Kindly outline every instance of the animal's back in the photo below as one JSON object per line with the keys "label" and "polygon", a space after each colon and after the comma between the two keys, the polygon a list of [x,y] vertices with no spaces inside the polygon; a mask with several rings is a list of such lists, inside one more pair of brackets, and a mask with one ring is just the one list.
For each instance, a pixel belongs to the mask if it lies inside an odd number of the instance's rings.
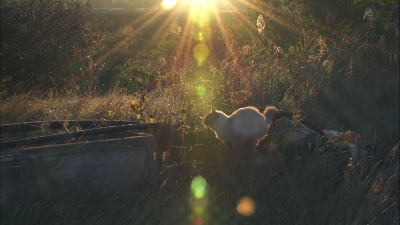
{"label": "animal's back", "polygon": [[267,134],[267,124],[263,115],[256,108],[252,107],[244,107],[246,108],[241,108],[232,113],[229,118],[229,122],[234,132],[244,136],[245,137],[259,137],[263,136]]}

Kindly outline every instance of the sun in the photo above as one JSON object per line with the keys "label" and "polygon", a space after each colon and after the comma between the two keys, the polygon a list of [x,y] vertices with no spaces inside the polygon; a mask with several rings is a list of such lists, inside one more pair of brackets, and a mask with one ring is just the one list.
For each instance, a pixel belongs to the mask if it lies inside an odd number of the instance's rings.
{"label": "sun", "polygon": [[[257,13],[273,20],[291,29],[291,25],[282,19],[277,17],[265,10],[266,8],[270,9],[274,7],[269,3],[263,2],[254,2],[250,0],[163,0],[155,7],[150,9],[142,15],[131,22],[126,29],[126,37],[108,52],[103,55],[96,63],[100,64],[108,58],[112,53],[124,47],[126,43],[140,33],[161,15],[168,15],[162,23],[154,30],[152,38],[160,37],[164,38],[162,33],[170,29],[171,25],[178,20],[187,22],[176,25],[180,31],[179,37],[180,41],[177,47],[176,56],[172,56],[178,61],[182,58],[188,59],[189,58],[196,60],[198,66],[203,66],[207,62],[213,59],[209,57],[216,54],[212,46],[213,35],[217,32],[222,36],[217,38],[226,45],[232,55],[238,55],[239,50],[235,47],[235,43],[228,34],[232,34],[232,31],[228,31],[221,12],[230,13],[234,17],[239,19],[239,23],[243,23],[247,32],[253,32],[257,35],[257,27],[255,21],[251,21],[248,15],[246,15],[239,9],[242,7],[248,8]],[[182,66],[186,69],[186,64]],[[176,68],[172,68],[172,73]],[[186,19],[181,18],[186,17]]]}
{"label": "sun", "polygon": [[162,4],[163,8],[168,10],[171,9],[176,5],[177,1],[178,0],[163,0]]}

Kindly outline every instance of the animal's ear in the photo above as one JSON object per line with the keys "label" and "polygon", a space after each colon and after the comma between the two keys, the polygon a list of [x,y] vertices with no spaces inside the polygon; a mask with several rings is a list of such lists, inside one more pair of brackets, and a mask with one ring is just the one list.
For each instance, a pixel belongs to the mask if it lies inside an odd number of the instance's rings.
{"label": "animal's ear", "polygon": [[214,121],[218,119],[219,115],[216,111],[214,111],[208,115],[208,119]]}

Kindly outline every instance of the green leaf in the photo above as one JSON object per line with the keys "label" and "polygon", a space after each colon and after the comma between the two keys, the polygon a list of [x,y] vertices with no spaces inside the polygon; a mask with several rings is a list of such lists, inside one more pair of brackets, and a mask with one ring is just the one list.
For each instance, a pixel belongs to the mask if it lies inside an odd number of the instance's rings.
{"label": "green leaf", "polygon": [[111,118],[114,114],[115,115],[116,112],[114,111],[108,111],[108,114]]}

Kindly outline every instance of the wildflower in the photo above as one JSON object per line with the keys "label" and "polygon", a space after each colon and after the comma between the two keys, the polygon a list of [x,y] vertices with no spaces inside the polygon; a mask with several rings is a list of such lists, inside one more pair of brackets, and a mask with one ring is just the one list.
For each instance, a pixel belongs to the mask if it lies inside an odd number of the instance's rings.
{"label": "wildflower", "polygon": [[163,57],[162,57],[159,59],[159,63],[161,67],[164,67],[166,64],[166,59]]}
{"label": "wildflower", "polygon": [[284,54],[283,53],[283,49],[282,48],[278,46],[274,46],[276,53]]}
{"label": "wildflower", "polygon": [[326,43],[325,39],[321,36],[319,36],[318,41],[319,45],[324,46],[326,45]]}
{"label": "wildflower", "polygon": [[325,67],[329,65],[329,60],[324,60],[323,65]]}
{"label": "wildflower", "polygon": [[324,55],[326,52],[327,47],[326,40],[320,36],[319,35],[318,42],[321,48],[320,49],[319,55]]}
{"label": "wildflower", "polygon": [[353,158],[350,157],[348,160],[348,166],[351,167],[353,166]]}
{"label": "wildflower", "polygon": [[370,20],[374,20],[375,18],[374,19],[374,14],[371,8],[365,10],[363,20],[367,19]]}
{"label": "wildflower", "polygon": [[242,47],[242,54],[244,55],[248,55],[250,50],[250,46],[248,45],[246,45]]}
{"label": "wildflower", "polygon": [[172,24],[170,28],[170,33],[176,36],[179,36],[181,34],[182,30],[181,26],[180,26],[176,24]]}
{"label": "wildflower", "polygon": [[134,102],[136,101],[130,100],[129,103],[131,109],[134,110],[138,110],[139,106],[138,103]]}
{"label": "wildflower", "polygon": [[257,21],[258,33],[261,34],[265,28],[265,21],[262,15],[260,14],[258,17]]}

